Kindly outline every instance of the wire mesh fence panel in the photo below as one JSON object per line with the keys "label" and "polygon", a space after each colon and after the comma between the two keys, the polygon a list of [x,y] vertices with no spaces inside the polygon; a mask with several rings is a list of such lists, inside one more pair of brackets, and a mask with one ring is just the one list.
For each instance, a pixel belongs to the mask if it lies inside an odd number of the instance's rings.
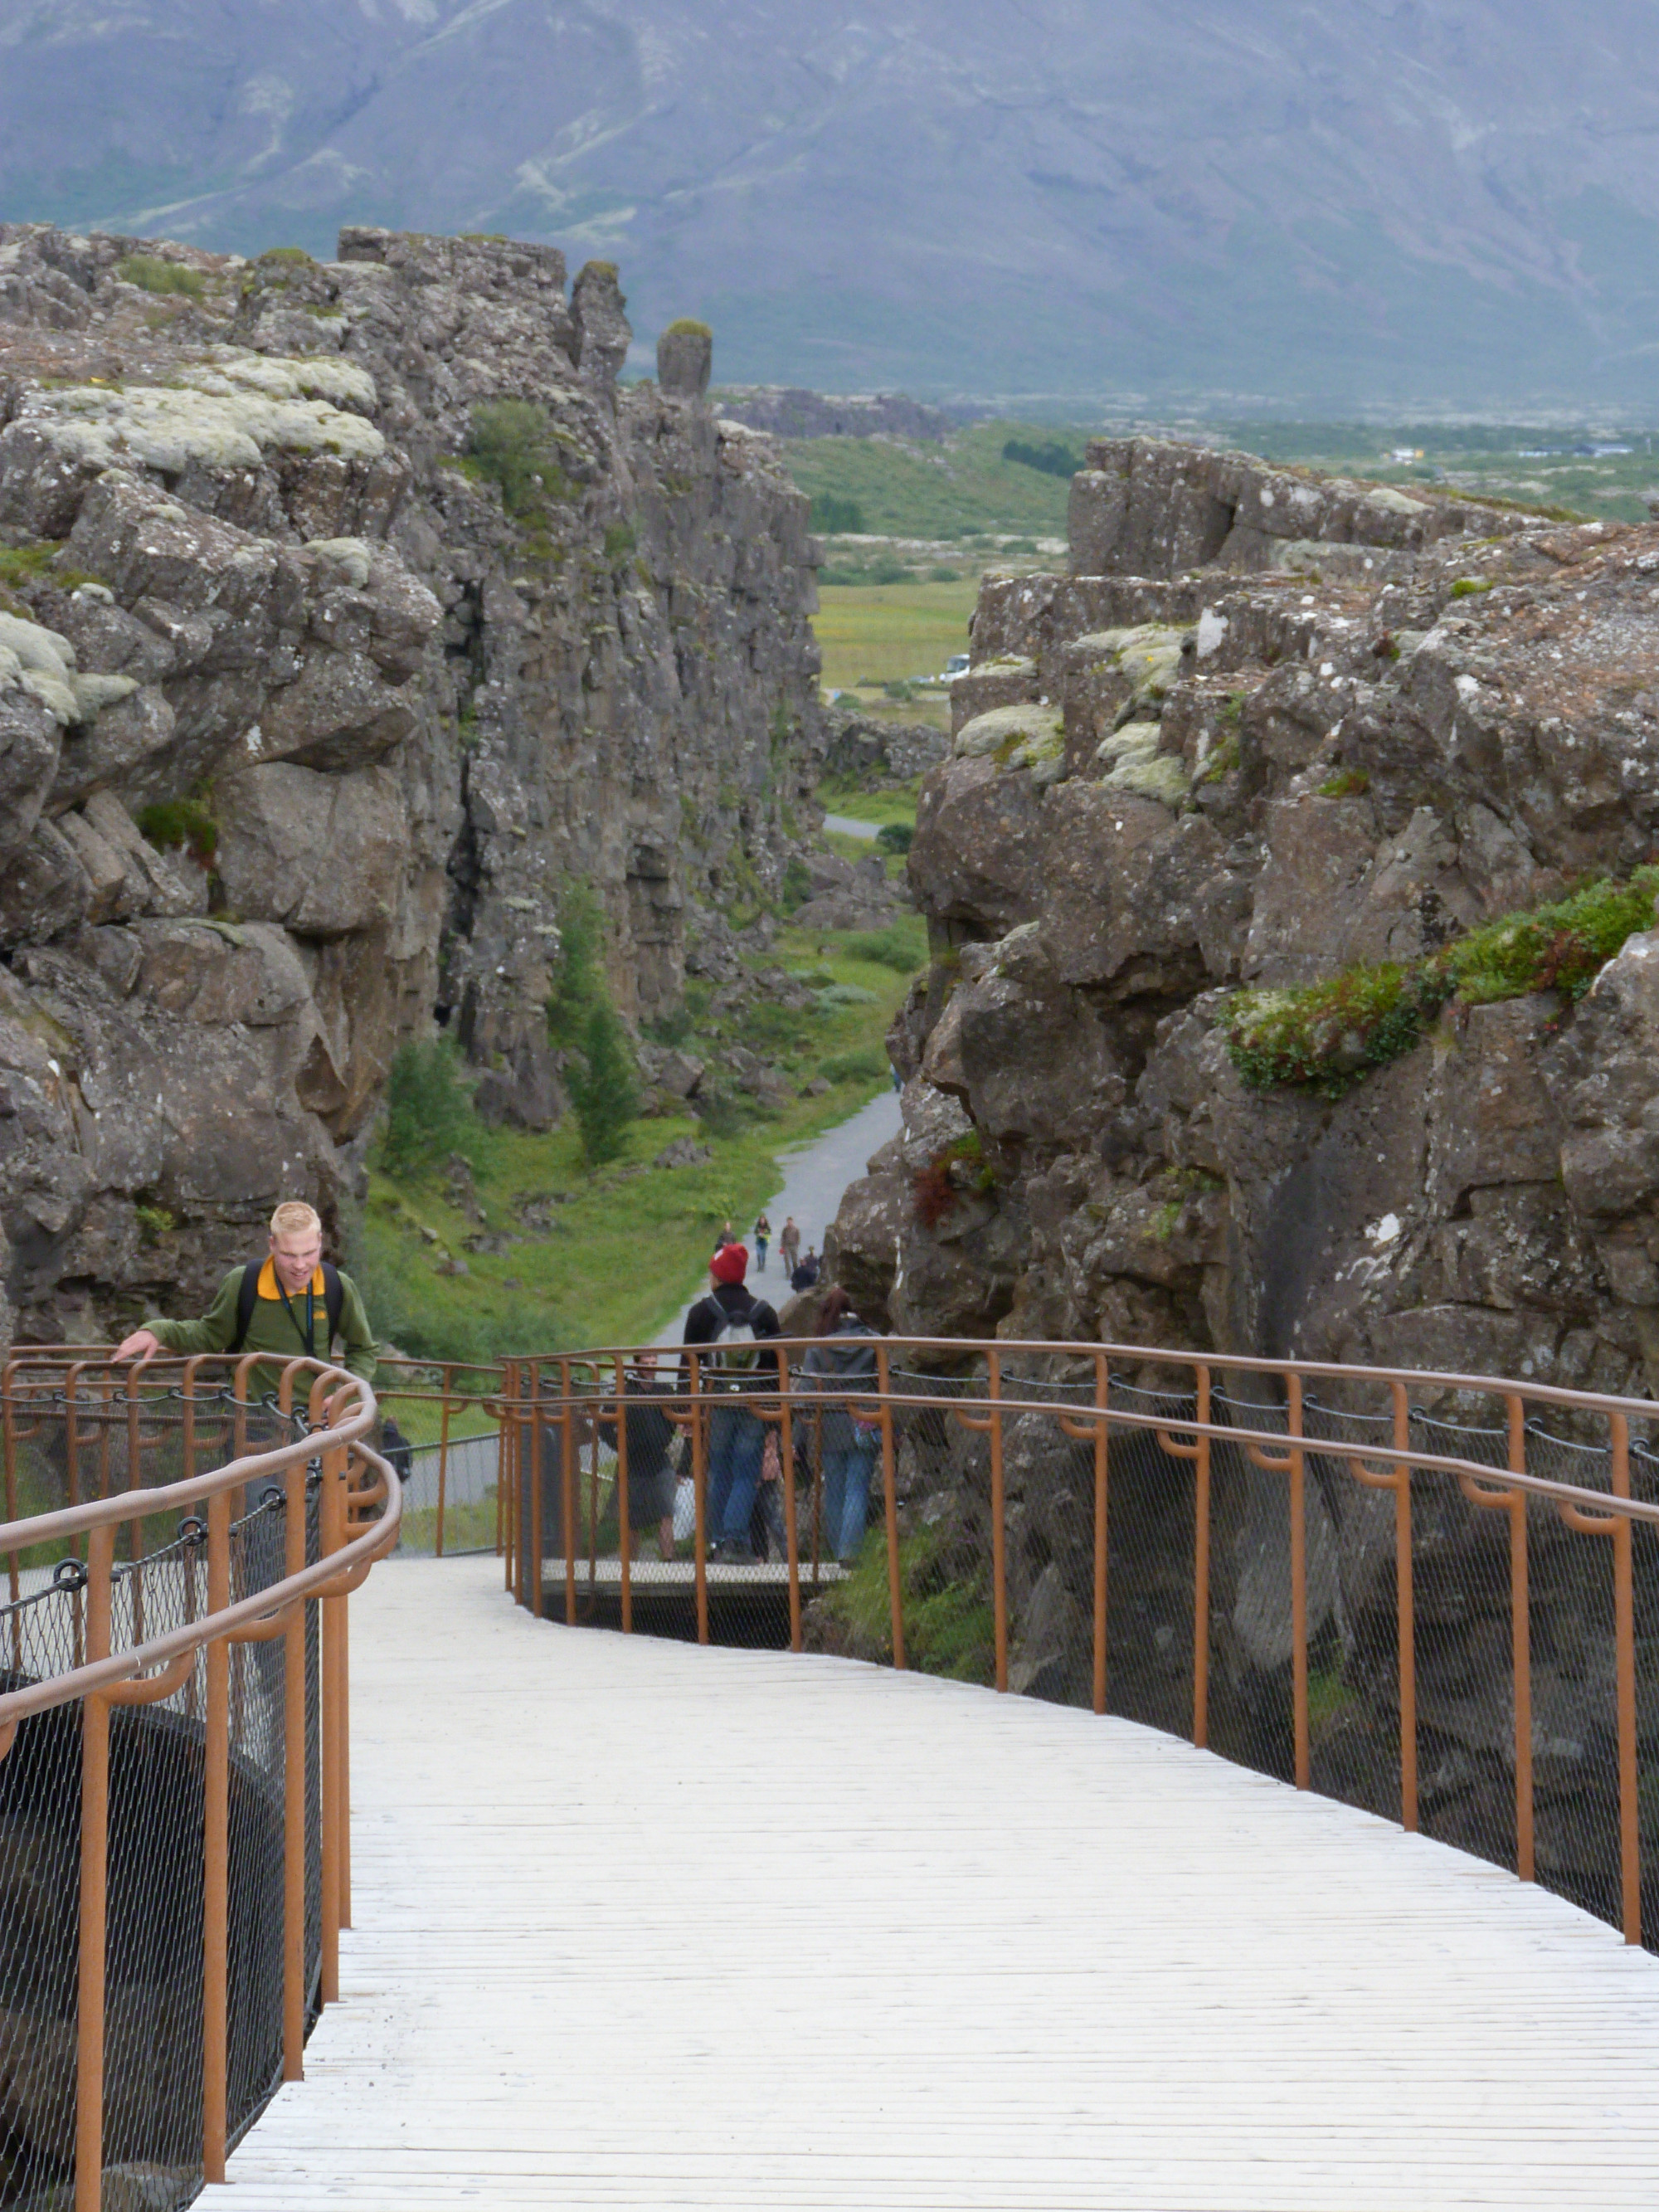
{"label": "wire mesh fence panel", "polygon": [[[164,2207],[187,2203],[200,2185],[204,2112],[203,1991],[206,1656],[198,1650],[179,1686],[161,1701],[110,1711],[103,2120],[104,2199]],[[82,1706],[70,1703],[25,1719],[0,1770],[0,2205],[55,2209],[72,2186],[75,2154],[82,1797]],[[282,2074],[285,1637],[228,1648],[228,2127],[233,2142],[261,2112]],[[256,1451],[304,1435],[303,1425],[265,1404],[236,1415],[220,1398],[185,1409],[175,1395],[144,1400],[141,1413],[102,1393],[93,1407],[62,1390],[32,1405],[26,1423],[43,1510],[79,1488],[83,1501],[223,1463],[239,1442]],[[123,1550],[110,1582],[109,1649],[118,1653],[204,1620],[209,1609],[207,1519],[175,1514],[121,1523]],[[52,1565],[16,1566],[19,1597],[0,1606],[3,1686],[9,1690],[66,1673],[87,1658],[88,1569],[69,1557]],[[230,1601],[252,1596],[286,1573],[286,1488],[258,1481],[234,1492],[228,1535]],[[307,1666],[304,1773],[313,1772],[320,1727],[318,1670]],[[313,1977],[319,1954],[319,1914],[306,1946]],[[319,1557],[314,1504],[308,1516],[307,1557]],[[319,1857],[316,1811],[308,1806],[312,1869]]]}

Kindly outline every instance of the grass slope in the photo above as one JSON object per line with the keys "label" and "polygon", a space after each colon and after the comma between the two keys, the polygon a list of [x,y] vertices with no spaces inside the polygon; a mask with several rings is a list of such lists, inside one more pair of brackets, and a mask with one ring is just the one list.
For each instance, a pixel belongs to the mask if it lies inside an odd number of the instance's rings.
{"label": "grass slope", "polygon": [[1042,447],[1058,441],[1069,445],[1081,464],[1087,426],[1039,427],[1012,422],[986,422],[939,442],[881,439],[832,438],[781,441],[784,461],[798,487],[811,495],[828,494],[858,503],[868,533],[924,539],[957,539],[988,532],[1063,537],[1066,525],[1068,480],[1002,458],[1003,447],[1011,441]]}
{"label": "grass slope", "polygon": [[[729,1218],[742,1230],[781,1184],[778,1150],[817,1135],[857,1110],[889,1079],[884,1035],[908,984],[909,974],[871,956],[870,938],[784,930],[772,957],[800,973],[871,994],[850,1005],[793,1012],[767,1001],[724,1022],[704,1022],[686,1045],[701,1057],[716,1058],[723,1042],[742,1042],[775,1056],[799,1085],[822,1073],[830,1090],[716,1136],[691,1116],[635,1122],[620,1160],[595,1174],[583,1168],[577,1133],[568,1121],[545,1135],[499,1128],[477,1133],[476,1185],[486,1224],[471,1220],[441,1172],[395,1179],[374,1164],[356,1255],[376,1328],[420,1358],[475,1358],[647,1340],[697,1285],[719,1227]],[[685,1135],[712,1145],[713,1158],[699,1166],[654,1170],[648,1163],[675,1138]],[[919,966],[925,952],[920,924],[909,920],[882,935]],[[467,1239],[504,1233],[517,1240],[500,1252],[467,1250]],[[465,1275],[441,1272],[446,1255],[465,1261]]]}

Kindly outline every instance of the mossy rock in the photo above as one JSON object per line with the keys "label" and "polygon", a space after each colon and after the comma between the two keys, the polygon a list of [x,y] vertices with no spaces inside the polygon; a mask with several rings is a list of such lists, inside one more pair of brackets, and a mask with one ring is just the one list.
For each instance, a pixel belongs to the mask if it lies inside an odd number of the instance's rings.
{"label": "mossy rock", "polygon": [[1059,708],[1024,703],[991,709],[969,721],[957,737],[953,751],[958,759],[993,757],[1001,767],[1031,769],[1064,758],[1063,719]]}

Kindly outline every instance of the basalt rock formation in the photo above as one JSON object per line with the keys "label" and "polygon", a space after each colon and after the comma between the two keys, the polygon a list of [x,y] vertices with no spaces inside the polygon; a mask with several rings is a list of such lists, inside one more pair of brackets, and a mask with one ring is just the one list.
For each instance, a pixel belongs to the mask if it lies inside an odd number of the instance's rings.
{"label": "basalt rock formation", "polygon": [[[1561,522],[1269,470],[1247,459],[1135,441],[1096,445],[1073,491],[1072,574],[987,580],[973,629],[973,667],[954,687],[954,754],[924,784],[908,876],[933,954],[890,1039],[906,1084],[903,1131],[846,1196],[830,1248],[859,1305],[908,1333],[1158,1346],[1229,1352],[1479,1373],[1659,1396],[1659,936],[1644,909],[1659,833],[1659,528]],[[1419,1612],[1420,1711],[1431,1830],[1501,1855],[1513,1832],[1506,1540],[1494,1515],[1435,1494],[1431,1603]],[[1581,992],[1557,986],[1570,945],[1544,944],[1533,981],[1449,1000],[1382,1048],[1363,1024],[1324,1036],[1312,1081],[1269,1082],[1240,1044],[1237,994],[1277,1019],[1294,1018],[1301,991],[1347,971],[1391,989],[1506,916],[1547,908],[1596,872],[1635,884],[1632,927]],[[1341,1708],[1316,1746],[1316,1782],[1392,1812],[1393,1526],[1373,1497],[1334,1468],[1308,1500],[1309,1630]],[[1590,1893],[1574,1826],[1606,1812],[1610,1601],[1545,1509],[1533,1552],[1534,1697],[1551,1711],[1551,1878]],[[1218,1483],[1212,1577],[1221,1742],[1238,1756],[1282,1767],[1290,1628],[1283,1479],[1240,1465]],[[1009,1448],[1009,1563],[1017,1674],[1048,1695],[1086,1695],[1091,1478],[1024,1425]],[[1171,1465],[1112,1520],[1115,1707],[1179,1727],[1191,1600],[1191,1516]],[[984,1574],[987,1493],[968,1440],[949,1454],[901,1455],[904,1508]],[[1606,1482],[1606,1459],[1563,1430],[1542,1470]],[[1469,1417],[1455,1392],[1416,1393],[1429,1421]],[[1064,1378],[1063,1358],[1025,1356],[1038,1377]]]}
{"label": "basalt rock formation", "polygon": [[26,1336],[85,1335],[167,1286],[202,1289],[280,1194],[311,1195],[332,1214],[349,1186],[398,1040],[447,1021],[484,1077],[479,1103],[502,1118],[545,1127],[561,1109],[544,1020],[564,885],[580,878],[604,905],[614,991],[629,1016],[673,1011],[703,915],[781,880],[819,752],[806,508],[757,437],[708,410],[707,345],[669,344],[660,385],[617,386],[629,333],[614,268],[591,262],[570,287],[553,248],[350,230],[331,264],[279,251],[251,264],[156,243],[13,225],[0,228],[0,1112],[6,1283]]}

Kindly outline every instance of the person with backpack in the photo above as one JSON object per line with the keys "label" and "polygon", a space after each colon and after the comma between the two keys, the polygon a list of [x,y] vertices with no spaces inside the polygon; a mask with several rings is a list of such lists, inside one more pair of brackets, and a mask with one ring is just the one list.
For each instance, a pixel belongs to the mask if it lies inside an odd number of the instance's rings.
{"label": "person with backpack", "polygon": [[[880,1419],[872,1399],[878,1382],[874,1332],[860,1319],[846,1291],[836,1285],[825,1295],[818,1313],[814,1340],[797,1370],[802,1388],[822,1394],[822,1524],[826,1543],[841,1563],[850,1564],[863,1544],[872,1475],[881,1438]],[[872,1400],[860,1402],[855,1395],[862,1389],[872,1393]]]}
{"label": "person with backpack", "polygon": [[[246,1389],[250,1402],[277,1390],[283,1369],[290,1359],[302,1356],[329,1361],[336,1338],[343,1341],[341,1364],[368,1382],[376,1369],[376,1346],[360,1293],[349,1276],[322,1258],[322,1224],[314,1208],[302,1202],[288,1200],[276,1207],[270,1218],[267,1255],[234,1267],[223,1277],[208,1312],[198,1320],[151,1319],[121,1341],[113,1356],[119,1361],[146,1358],[162,1351],[181,1354],[258,1352],[270,1355],[251,1370]],[[308,1382],[296,1393],[296,1407],[303,1410]]]}
{"label": "person with backpack", "polygon": [[750,1522],[759,1488],[767,1427],[740,1398],[769,1383],[775,1389],[778,1355],[763,1346],[781,1334],[775,1309],[746,1289],[748,1252],[741,1243],[732,1243],[717,1249],[710,1263],[710,1291],[688,1313],[683,1337],[686,1346],[707,1347],[699,1366],[702,1391],[733,1402],[716,1404],[708,1419],[708,1528],[714,1559],[731,1564],[751,1564],[757,1557],[750,1543]]}

